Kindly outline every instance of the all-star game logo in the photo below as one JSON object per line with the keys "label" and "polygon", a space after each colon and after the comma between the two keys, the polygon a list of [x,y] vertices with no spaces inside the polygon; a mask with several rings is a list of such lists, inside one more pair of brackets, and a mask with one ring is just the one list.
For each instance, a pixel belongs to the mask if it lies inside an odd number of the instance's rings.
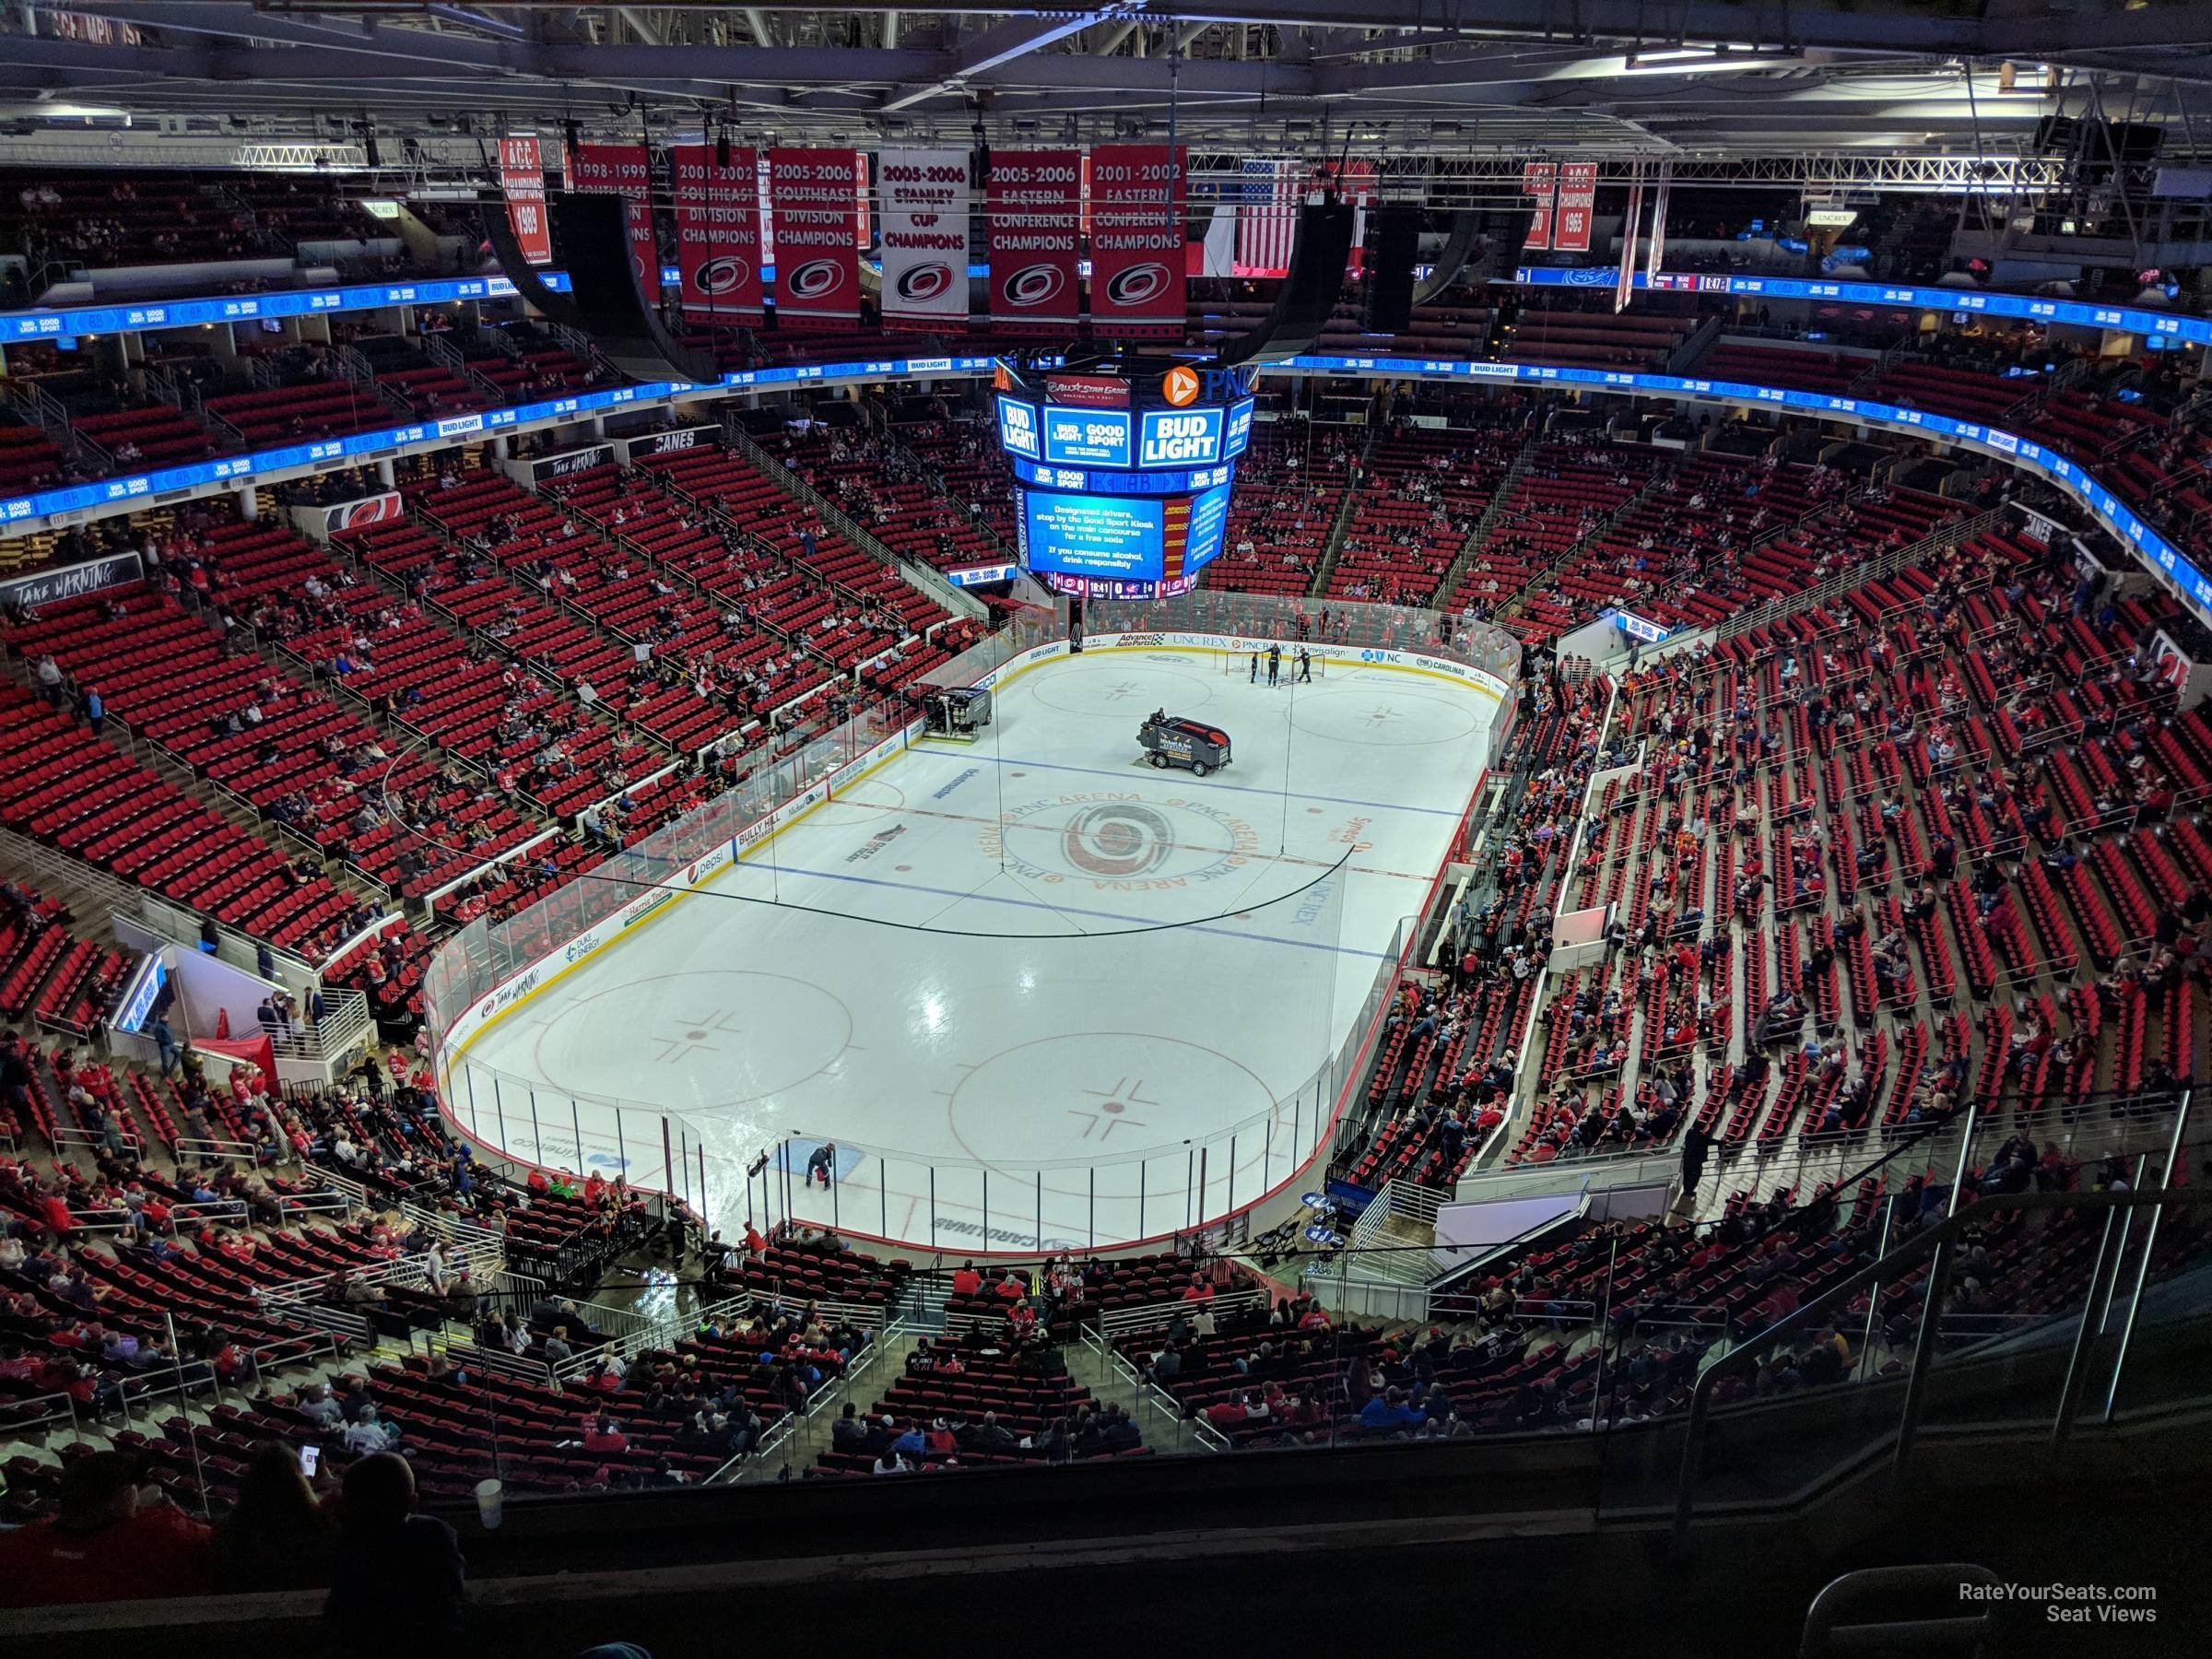
{"label": "all-star game logo", "polygon": [[[980,838],[982,853],[1019,877],[1044,884],[1085,883],[1100,891],[1140,891],[1190,887],[1216,880],[1245,865],[1259,846],[1253,826],[1209,802],[1174,798],[1155,805],[1130,792],[1097,792],[1048,797],[1006,808],[997,825],[986,828]],[[1174,814],[1184,818],[1180,834]]]}

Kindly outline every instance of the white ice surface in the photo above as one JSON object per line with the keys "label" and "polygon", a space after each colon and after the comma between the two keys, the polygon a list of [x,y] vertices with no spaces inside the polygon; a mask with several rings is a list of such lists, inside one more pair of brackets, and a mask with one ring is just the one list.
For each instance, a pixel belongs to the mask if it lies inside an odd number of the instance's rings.
{"label": "white ice surface", "polygon": [[[1443,677],[1337,665],[1312,686],[1253,688],[1206,653],[1107,649],[1042,664],[1003,687],[994,723],[975,746],[920,745],[891,760],[487,1030],[453,1068],[451,1108],[486,1141],[562,1166],[627,1167],[634,1182],[705,1190],[717,1225],[788,1213],[925,1247],[1017,1250],[1153,1238],[1252,1202],[1311,1155],[1334,1098],[1312,1080],[1348,1031],[1405,918],[1418,911],[1479,774],[1497,703]],[[1154,707],[1218,724],[1233,738],[1234,762],[1207,779],[1145,765],[1135,734]],[[806,1155],[826,1136],[841,1146],[835,1193],[800,1187]],[[671,1182],[660,1142],[663,1115],[685,1178]],[[747,1182],[744,1167],[774,1147],[769,1173]]]}

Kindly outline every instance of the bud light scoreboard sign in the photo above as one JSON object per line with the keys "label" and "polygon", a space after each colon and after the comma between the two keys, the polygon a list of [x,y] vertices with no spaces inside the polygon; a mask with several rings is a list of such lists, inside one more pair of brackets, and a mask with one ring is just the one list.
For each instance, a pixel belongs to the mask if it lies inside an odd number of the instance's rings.
{"label": "bud light scoreboard sign", "polygon": [[1068,579],[1063,590],[1119,598],[1184,590],[1223,548],[1235,462],[1249,444],[1254,419],[1250,370],[1195,369],[1179,362],[1122,356],[1069,372],[1065,364],[1030,368],[1011,359],[998,365],[995,404],[999,441],[1016,480],[1024,566],[1042,577]]}

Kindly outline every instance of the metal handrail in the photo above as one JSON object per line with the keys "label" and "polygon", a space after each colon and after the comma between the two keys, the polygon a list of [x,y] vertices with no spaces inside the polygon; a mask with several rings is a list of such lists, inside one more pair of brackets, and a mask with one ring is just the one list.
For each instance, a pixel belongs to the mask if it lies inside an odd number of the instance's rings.
{"label": "metal handrail", "polygon": [[[1956,1211],[1871,1265],[1846,1277],[1777,1322],[1742,1340],[1701,1372],[1691,1394],[1677,1493],[1673,1535],[1678,1542],[1688,1533],[1694,1512],[1696,1482],[1712,1408],[1712,1397],[1721,1379],[1753,1370],[1763,1354],[1777,1341],[1827,1324],[1862,1291],[1899,1281],[1905,1272],[1996,1216],[2084,1210],[2162,1212],[2167,1206],[2212,1206],[2212,1189],[2156,1187],[2142,1191],[2032,1193],[1983,1198]],[[1900,1429],[1900,1457],[1909,1449],[1933,1347],[1936,1322],[1947,1272],[1940,1260],[1931,1271],[1924,1302],[1924,1321]]]}

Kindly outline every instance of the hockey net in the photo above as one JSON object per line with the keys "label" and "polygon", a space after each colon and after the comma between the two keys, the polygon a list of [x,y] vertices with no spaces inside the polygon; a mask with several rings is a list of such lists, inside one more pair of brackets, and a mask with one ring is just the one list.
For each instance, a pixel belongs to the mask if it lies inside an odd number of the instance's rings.
{"label": "hockey net", "polygon": [[[1326,677],[1327,664],[1324,654],[1308,645],[1305,665],[1300,663],[1298,641],[1284,642],[1277,668],[1277,684],[1292,683],[1302,678],[1318,681]],[[1268,678],[1268,653],[1264,649],[1257,653],[1256,674],[1253,665],[1254,653],[1248,649],[1224,652],[1222,672],[1225,677],[1265,684]]]}

